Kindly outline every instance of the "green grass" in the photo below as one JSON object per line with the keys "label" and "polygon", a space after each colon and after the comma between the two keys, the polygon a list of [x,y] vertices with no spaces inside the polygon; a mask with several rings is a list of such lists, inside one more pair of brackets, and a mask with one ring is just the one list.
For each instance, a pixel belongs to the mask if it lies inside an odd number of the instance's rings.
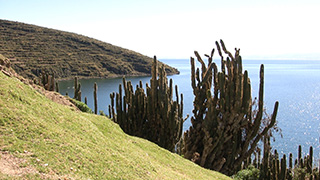
{"label": "green grass", "polygon": [[[43,69],[51,73],[55,73],[55,78],[71,78],[77,76],[80,78],[107,77],[114,77],[126,75],[133,76],[151,75],[152,58],[143,55],[139,53],[91,38],[73,33],[56,30],[33,25],[0,19],[0,53],[11,59],[12,66],[18,74],[31,79],[37,76],[38,71]],[[166,65],[166,70],[168,74],[177,74],[178,70]]]}
{"label": "green grass", "polygon": [[229,179],[229,178],[217,172],[204,169],[195,164],[152,143],[143,139],[127,135],[120,129],[118,125],[105,117],[92,114],[84,113],[75,110],[69,107],[58,104],[51,101],[30,87],[13,78],[9,78],[0,72],[0,151],[7,151],[12,155],[26,160],[27,161],[19,166],[25,167],[33,167],[38,172],[34,174],[25,174],[19,177],[15,177],[0,173],[0,179],[40,179],[44,177],[50,177],[54,179],[58,177],[78,179],[223,179]]}

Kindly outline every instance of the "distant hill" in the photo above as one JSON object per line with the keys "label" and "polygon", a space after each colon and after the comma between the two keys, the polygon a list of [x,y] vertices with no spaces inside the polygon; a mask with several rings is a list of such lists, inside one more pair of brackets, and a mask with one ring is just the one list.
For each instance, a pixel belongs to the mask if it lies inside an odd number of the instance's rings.
{"label": "distant hill", "polygon": [[[152,58],[143,55],[133,51],[119,47],[91,38],[73,33],[66,32],[42,27],[23,23],[4,20],[0,20],[0,53],[7,57],[11,60],[12,66],[20,75],[29,78],[34,78],[42,69],[55,74],[56,78],[64,79],[76,76],[83,78],[103,77],[132,76],[139,76],[150,75],[151,70]],[[168,74],[175,74],[179,73],[177,69],[171,67],[166,65],[166,70]]]}

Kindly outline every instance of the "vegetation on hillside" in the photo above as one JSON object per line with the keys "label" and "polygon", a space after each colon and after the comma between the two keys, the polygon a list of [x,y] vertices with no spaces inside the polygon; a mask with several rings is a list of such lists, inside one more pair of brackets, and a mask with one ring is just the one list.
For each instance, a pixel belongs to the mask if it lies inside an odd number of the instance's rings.
{"label": "vegetation on hillside", "polygon": [[[170,74],[179,72],[165,65],[157,72],[157,61],[151,66],[152,59],[140,54],[89,38],[74,34],[10,21],[0,20],[0,52],[11,58],[6,58],[0,54],[0,178],[5,179],[21,178],[26,179],[59,179],[63,178],[74,179],[121,179],[228,179],[228,177],[218,173],[200,168],[197,164],[209,169],[216,170],[239,179],[319,179],[319,168],[313,166],[313,148],[310,147],[309,155],[302,157],[301,146],[293,166],[292,154],[289,155],[289,167],[285,154],[280,161],[278,151],[271,152],[270,139],[273,129],[277,131],[276,122],[278,102],[275,103],[273,114],[269,117],[265,112],[263,105],[264,87],[264,65],[260,69],[259,99],[252,100],[250,79],[247,71],[242,72],[242,61],[237,48],[234,56],[229,52],[222,41],[216,43],[218,52],[221,58],[221,73],[213,61],[214,50],[208,56],[208,65],[204,62],[199,54],[194,52],[201,65],[201,70],[195,67],[194,59],[191,57],[191,78],[193,91],[195,96],[191,128],[181,138],[183,119],[183,96],[179,97],[176,86],[176,101],[172,100],[173,93],[172,81],[168,84],[165,71]],[[122,85],[119,86],[119,94],[111,93],[112,105],[109,109],[113,122],[105,116],[97,116],[97,98],[95,94],[95,109],[93,114],[86,104],[81,102],[81,85],[77,83],[77,78],[105,77],[146,75],[152,73],[151,86],[146,85],[146,90],[139,83],[134,93],[132,84],[124,79],[123,88],[126,95],[122,96]],[[34,84],[38,84],[51,91],[56,90],[55,78],[75,78],[75,99],[66,98],[53,92],[50,93],[50,99],[54,99],[58,96],[70,103],[69,107],[57,104],[49,100],[45,90]],[[196,165],[145,140],[127,135],[114,122],[119,124],[127,133],[148,139],[171,151],[178,151]],[[42,79],[27,80],[18,75],[11,67],[26,77],[33,78],[42,74]],[[263,140],[263,158],[257,144]],[[97,86],[96,82],[94,88],[96,94]],[[223,52],[228,56],[225,60]]]}
{"label": "vegetation on hillside", "polygon": [[121,179],[228,179],[230,178],[216,172],[204,169],[193,163],[156,145],[145,140],[127,135],[119,128],[119,126],[106,117],[81,112],[71,107],[60,105],[46,98],[41,92],[36,90],[14,78],[6,75],[0,72],[0,179]]}
{"label": "vegetation on hillside", "polygon": [[[247,70],[242,71],[242,60],[239,51],[241,49],[235,49],[235,55],[231,54],[226,48],[223,41],[220,39],[220,43],[216,42],[217,49],[221,59],[221,69],[218,71],[217,65],[213,62],[214,48],[208,58],[208,65],[205,64],[198,52],[194,52],[201,66],[201,70],[195,67],[195,63],[193,58],[191,58],[191,79],[194,96],[194,101],[193,115],[191,119],[192,126],[185,132],[183,153],[185,157],[191,160],[196,156],[195,162],[204,167],[222,172],[228,175],[232,175],[241,169],[242,164],[258,149],[258,143],[271,135],[271,131],[275,126],[278,107],[278,102],[275,103],[274,110],[271,117],[265,117],[264,100],[264,66],[261,64],[260,73],[260,79],[259,96],[255,104],[251,95],[251,85]],[[224,55],[228,56],[225,59]]]}
{"label": "vegetation on hillside", "polygon": [[[0,53],[7,57],[11,60],[12,66],[18,74],[31,79],[40,75],[40,71],[43,70],[55,75],[56,79],[77,77],[82,78],[107,77],[124,76],[122,75],[133,76],[151,75],[152,58],[140,54],[133,51],[118,47],[95,39],[72,33],[60,31],[33,25],[10,21],[0,19]],[[175,74],[179,73],[177,69],[164,65],[168,74]]]}
{"label": "vegetation on hillside", "polygon": [[110,93],[111,101],[111,106],[109,106],[110,116],[112,115],[113,121],[119,124],[122,129],[128,134],[144,138],[151,141],[168,150],[175,152],[177,148],[177,144],[181,141],[184,120],[183,115],[183,94],[179,97],[177,84],[175,87],[175,97],[174,99],[173,82],[171,78],[169,82],[163,67],[159,67],[157,61],[155,56],[152,66],[152,76],[150,80],[150,87],[147,82],[144,90],[141,80],[135,89],[130,81],[127,82],[123,77],[123,86],[119,84],[119,93]]}

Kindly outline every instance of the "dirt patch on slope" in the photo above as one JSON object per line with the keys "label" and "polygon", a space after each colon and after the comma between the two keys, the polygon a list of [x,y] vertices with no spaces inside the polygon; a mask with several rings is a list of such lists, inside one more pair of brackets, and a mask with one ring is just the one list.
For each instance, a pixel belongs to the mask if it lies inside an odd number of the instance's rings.
{"label": "dirt patch on slope", "polygon": [[36,169],[33,169],[35,168],[29,166],[23,167],[22,164],[23,166],[26,162],[26,160],[19,158],[15,157],[7,152],[0,152],[1,159],[0,160],[0,171],[3,175],[4,174],[11,176],[22,176],[28,174],[33,174],[37,173]]}
{"label": "dirt patch on slope", "polygon": [[[0,172],[5,175],[10,176],[8,177],[22,178],[25,176],[30,174],[35,175],[39,175],[41,179],[50,179],[67,180],[71,180],[75,179],[66,175],[60,176],[56,174],[51,170],[49,171],[50,173],[49,174],[43,173],[41,173],[38,171],[28,163],[26,159],[16,157],[6,151],[0,151]],[[32,155],[32,153],[26,152],[20,154],[23,156],[28,156]]]}
{"label": "dirt patch on slope", "polygon": [[34,84],[31,85],[31,86],[46,97],[54,102],[71,107],[75,109],[75,110],[79,110],[69,99],[57,92],[52,91],[48,91],[44,89],[44,88]]}

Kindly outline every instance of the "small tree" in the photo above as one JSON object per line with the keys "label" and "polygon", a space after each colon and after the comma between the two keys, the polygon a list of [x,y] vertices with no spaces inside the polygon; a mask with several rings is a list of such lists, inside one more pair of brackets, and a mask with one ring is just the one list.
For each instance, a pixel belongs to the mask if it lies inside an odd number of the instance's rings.
{"label": "small tree", "polygon": [[221,68],[220,73],[213,60],[214,48],[210,56],[206,55],[208,58],[208,67],[204,62],[196,50],[195,55],[201,66],[201,71],[199,68],[195,69],[195,65],[194,58],[191,58],[191,78],[194,97],[194,104],[193,115],[191,119],[192,126],[184,135],[184,146],[183,153],[185,158],[192,160],[203,167],[219,171],[227,175],[231,175],[240,170],[242,163],[248,159],[253,154],[257,147],[258,142],[265,136],[269,136],[268,131],[275,125],[278,106],[278,102],[276,102],[272,116],[267,122],[263,122],[264,67],[261,64],[260,73],[260,82],[258,104],[257,112],[253,112],[251,93],[251,86],[247,71],[242,72],[242,60],[239,54],[240,49],[235,49],[234,57],[226,48],[222,40],[220,42],[223,52],[228,55],[225,60],[219,44],[220,43],[216,42],[217,49],[221,59]]}

